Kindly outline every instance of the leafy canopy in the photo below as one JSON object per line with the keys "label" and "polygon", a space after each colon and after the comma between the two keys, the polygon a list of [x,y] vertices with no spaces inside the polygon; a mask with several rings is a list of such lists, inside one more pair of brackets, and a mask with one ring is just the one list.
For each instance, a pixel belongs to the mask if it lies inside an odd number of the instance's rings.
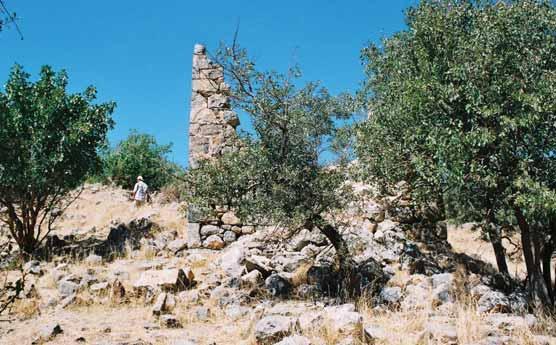
{"label": "leafy canopy", "polygon": [[104,145],[107,132],[114,125],[111,116],[115,103],[94,104],[96,93],[95,87],[88,87],[83,93],[67,94],[68,77],[64,71],[56,73],[48,66],[42,67],[39,80],[35,82],[30,81],[30,75],[24,72],[21,66],[15,65],[12,70],[4,92],[0,92],[0,206],[5,210],[0,215],[1,219],[9,225],[12,235],[24,250],[31,252],[35,249],[35,245],[41,241],[45,223],[48,231],[59,212],[50,212],[55,208],[60,208],[63,204],[68,192],[80,185],[88,173],[100,164],[98,149]]}
{"label": "leafy canopy", "polygon": [[140,133],[132,131],[128,137],[122,141],[114,148],[105,153],[103,160],[103,178],[111,181],[125,188],[132,188],[138,175],[142,176],[150,188],[157,190],[171,181],[173,177],[180,169],[177,165],[169,161],[167,156],[171,151],[171,144],[165,145],[158,144],[154,136]]}
{"label": "leafy canopy", "polygon": [[323,214],[343,206],[347,195],[339,192],[345,178],[340,170],[325,166],[322,162],[323,153],[329,149],[331,140],[337,131],[337,120],[350,117],[350,99],[346,97],[335,97],[317,83],[308,83],[302,86],[295,84],[301,74],[297,68],[292,68],[285,74],[258,71],[243,49],[235,47],[221,47],[217,55],[217,61],[224,69],[227,79],[231,85],[232,106],[250,116],[253,126],[253,133],[243,133],[238,142],[238,150],[216,159],[202,162],[198,168],[190,171],[188,175],[187,198],[190,203],[207,210],[213,209],[217,206],[227,205],[237,210],[241,218],[261,222],[279,223],[296,226],[318,221]]}

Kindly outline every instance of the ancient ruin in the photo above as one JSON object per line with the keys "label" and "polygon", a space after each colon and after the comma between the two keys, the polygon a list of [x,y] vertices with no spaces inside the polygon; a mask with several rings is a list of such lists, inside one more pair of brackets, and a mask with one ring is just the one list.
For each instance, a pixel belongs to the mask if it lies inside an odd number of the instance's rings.
{"label": "ancient ruin", "polygon": [[194,50],[192,68],[192,86],[191,107],[189,121],[189,165],[192,169],[197,166],[199,160],[213,157],[217,157],[233,148],[233,139],[236,134],[235,128],[239,125],[239,119],[236,113],[230,109],[229,87],[224,80],[224,71],[222,67],[214,63],[208,58],[205,46],[196,43]]}

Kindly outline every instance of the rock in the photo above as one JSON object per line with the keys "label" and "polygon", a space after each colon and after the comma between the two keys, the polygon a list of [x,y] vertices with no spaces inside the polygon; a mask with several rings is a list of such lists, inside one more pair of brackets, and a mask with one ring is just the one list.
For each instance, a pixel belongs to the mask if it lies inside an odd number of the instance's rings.
{"label": "rock", "polygon": [[98,265],[102,264],[102,257],[98,255],[92,254],[87,257],[86,257],[84,261],[88,264],[91,265]]}
{"label": "rock", "polygon": [[325,322],[323,313],[319,311],[320,312],[314,311],[306,311],[300,315],[298,321],[300,328],[304,333],[308,332],[309,333],[313,332],[322,328],[323,323]]}
{"label": "rock", "polygon": [[188,244],[186,240],[182,239],[176,239],[172,241],[171,241],[167,244],[167,248],[171,251],[175,253],[176,252],[184,249],[187,248]]}
{"label": "rock", "polygon": [[311,345],[311,343],[309,339],[305,337],[297,335],[292,335],[294,336],[290,336],[283,339],[279,342],[274,345]]}
{"label": "rock", "polygon": [[208,108],[211,109],[218,109],[227,108],[229,103],[229,99],[227,96],[220,94],[213,94],[215,95],[211,95],[208,99]]}
{"label": "rock", "polygon": [[478,311],[482,313],[494,311],[503,312],[510,312],[510,303],[508,297],[502,293],[497,291],[491,291],[481,296],[478,302]]}
{"label": "rock", "polygon": [[62,299],[58,305],[59,308],[63,309],[74,303],[76,300],[76,294],[72,294]]}
{"label": "rock", "polygon": [[233,304],[226,307],[225,312],[226,316],[232,319],[233,320],[237,320],[252,312],[251,308],[238,305],[239,304]]}
{"label": "rock", "polygon": [[[388,231],[395,231],[399,224],[396,222],[391,221],[393,220],[387,219],[383,221],[379,223],[378,222],[377,230],[375,231],[385,233]],[[374,238],[376,239],[376,232]]]}
{"label": "rock", "polygon": [[265,282],[265,286],[273,296],[288,296],[291,292],[293,287],[290,281],[279,274],[275,273],[266,278]]}
{"label": "rock", "polygon": [[227,244],[234,242],[237,238],[237,236],[235,232],[231,231],[226,231],[225,233],[224,231],[223,238],[224,242],[229,243]]}
{"label": "rock", "polygon": [[335,295],[338,291],[338,278],[337,273],[332,266],[324,265],[315,265],[308,269],[307,276],[307,283],[316,286],[319,291],[324,294],[330,294]]}
{"label": "rock", "polygon": [[405,296],[401,303],[402,309],[407,310],[418,309],[426,307],[430,301],[430,290],[427,288],[420,285],[407,285],[405,291]]}
{"label": "rock", "polygon": [[511,315],[507,314],[495,313],[493,314],[489,314],[487,318],[487,322],[492,325],[495,329],[499,329],[507,331],[514,331],[518,329],[522,329],[533,328],[537,323],[537,319],[534,315],[528,314],[524,316]]}
{"label": "rock", "polygon": [[291,334],[296,324],[295,319],[290,317],[275,315],[267,316],[258,321],[255,326],[255,337],[258,345],[271,345],[280,341]]}
{"label": "rock", "polygon": [[455,326],[447,323],[441,322],[427,322],[425,325],[425,329],[421,335],[419,343],[427,343],[431,340],[436,341],[441,344],[452,345],[457,345],[458,341],[457,330]]}
{"label": "rock", "polygon": [[225,243],[220,236],[216,235],[210,235],[203,243],[203,247],[210,249],[217,250],[224,248],[225,244]]}
{"label": "rock", "polygon": [[108,282],[102,282],[100,283],[92,284],[90,287],[90,291],[96,293],[106,293],[109,291],[110,285]]}
{"label": "rock", "polygon": [[58,335],[63,333],[63,330],[61,326],[57,323],[53,323],[45,326],[40,330],[39,337],[38,341],[35,341],[36,344],[44,342],[48,342],[52,340]]}
{"label": "rock", "polygon": [[240,124],[240,121],[238,115],[233,111],[225,111],[221,114],[223,114],[223,119],[225,122],[227,124],[235,128],[236,127]]}
{"label": "rock", "polygon": [[248,225],[246,226],[242,226],[241,231],[241,233],[245,235],[246,234],[253,234],[255,231],[255,227],[253,226]]}
{"label": "rock", "polygon": [[383,288],[380,294],[380,299],[383,303],[392,304],[396,304],[400,301],[402,296],[402,292],[400,287],[386,287],[384,288]]}
{"label": "rock", "polygon": [[58,291],[59,293],[63,298],[68,296],[73,295],[77,292],[79,288],[79,284],[76,283],[69,280],[61,280],[58,284]]}
{"label": "rock", "polygon": [[388,333],[385,329],[380,326],[376,325],[369,325],[364,328],[364,337],[366,342],[372,344],[376,343],[378,341],[382,341],[383,342],[388,339]]}
{"label": "rock", "polygon": [[203,225],[200,230],[200,233],[202,237],[208,237],[214,235],[222,234],[223,233],[223,229],[215,225],[207,224],[208,225]]}
{"label": "rock", "polygon": [[450,288],[453,282],[453,274],[451,273],[443,273],[439,274],[435,274],[431,276],[433,290],[441,286],[445,285]]}
{"label": "rock", "polygon": [[256,255],[252,255],[244,259],[243,263],[248,272],[250,272],[254,270],[258,270],[262,273],[263,277],[268,277],[272,271],[271,262],[269,259],[263,256]]}
{"label": "rock", "polygon": [[112,284],[112,286],[110,298],[112,302],[112,303],[117,304],[124,302],[125,295],[126,293],[125,289],[123,285],[120,281],[116,279]]}
{"label": "rock", "polygon": [[200,224],[196,223],[188,223],[187,228],[187,244],[188,248],[200,248],[202,245],[200,231]]}
{"label": "rock", "polygon": [[251,286],[256,286],[260,285],[263,281],[263,276],[261,272],[257,270],[254,270],[246,274],[241,277],[241,282],[244,284]]}
{"label": "rock", "polygon": [[303,265],[309,263],[310,259],[302,253],[296,252],[285,252],[274,256],[270,261],[276,265],[274,266],[280,267],[277,269],[287,272],[293,272]]}
{"label": "rock", "polygon": [[204,322],[205,321],[209,320],[211,313],[209,308],[204,306],[199,306],[194,308],[193,312],[195,316],[196,320]]}
{"label": "rock", "polygon": [[224,224],[233,225],[241,225],[241,220],[231,211],[229,211],[225,213],[224,214],[221,218],[221,219]]}
{"label": "rock", "polygon": [[182,326],[178,319],[177,320],[176,316],[169,314],[164,315],[160,316],[160,319],[161,325],[167,328],[181,328]]}
{"label": "rock", "polygon": [[165,310],[165,306],[167,295],[166,293],[161,293],[157,298],[152,309],[153,316],[154,315],[158,316],[161,315]]}
{"label": "rock", "polygon": [[191,290],[187,291],[183,291],[178,294],[178,299],[183,303],[186,305],[195,304],[199,302],[200,300],[200,296],[199,291],[195,290]]}
{"label": "rock", "polygon": [[344,305],[325,308],[326,317],[329,321],[329,326],[332,333],[352,336],[360,338],[363,336],[363,316],[359,313],[355,311],[355,307],[351,304]]}
{"label": "rock", "polygon": [[24,264],[23,269],[25,273],[36,275],[42,275],[42,270],[40,266],[40,262],[37,260],[31,260]]}
{"label": "rock", "polygon": [[244,259],[245,255],[245,249],[241,244],[237,242],[227,247],[220,257],[219,264],[223,271],[230,276],[234,278],[240,277],[246,270],[242,263]]}
{"label": "rock", "polygon": [[143,272],[138,281],[134,284],[134,288],[139,289],[150,289],[152,290],[158,288],[164,291],[182,291],[189,287],[193,282],[194,277],[192,272],[188,269],[185,270],[181,269],[167,269],[165,270],[152,270]]}

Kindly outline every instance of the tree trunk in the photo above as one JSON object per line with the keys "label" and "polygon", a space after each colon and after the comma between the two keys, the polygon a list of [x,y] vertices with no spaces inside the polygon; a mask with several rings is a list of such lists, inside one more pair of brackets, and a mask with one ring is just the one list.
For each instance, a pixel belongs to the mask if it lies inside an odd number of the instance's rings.
{"label": "tree trunk", "polygon": [[498,270],[501,274],[509,276],[509,272],[506,259],[506,254],[505,249],[502,244],[500,229],[497,225],[490,225],[489,228],[489,236],[493,249],[496,259]]}
{"label": "tree trunk", "polygon": [[528,274],[527,279],[527,283],[530,295],[534,301],[539,301],[542,307],[552,307],[552,302],[543,276],[538,265],[535,264],[535,259],[533,252],[530,228],[528,223],[519,207],[514,207],[514,213],[518,222],[519,228],[520,228],[523,252]]}

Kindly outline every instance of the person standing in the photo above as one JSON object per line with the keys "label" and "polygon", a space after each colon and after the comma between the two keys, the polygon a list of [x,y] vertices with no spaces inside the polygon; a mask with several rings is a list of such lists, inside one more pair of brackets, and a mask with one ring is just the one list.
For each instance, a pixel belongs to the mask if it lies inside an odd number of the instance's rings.
{"label": "person standing", "polygon": [[134,187],[132,195],[135,202],[135,206],[137,207],[141,207],[145,202],[147,200],[148,186],[143,180],[142,176],[138,176],[137,178],[137,182]]}

